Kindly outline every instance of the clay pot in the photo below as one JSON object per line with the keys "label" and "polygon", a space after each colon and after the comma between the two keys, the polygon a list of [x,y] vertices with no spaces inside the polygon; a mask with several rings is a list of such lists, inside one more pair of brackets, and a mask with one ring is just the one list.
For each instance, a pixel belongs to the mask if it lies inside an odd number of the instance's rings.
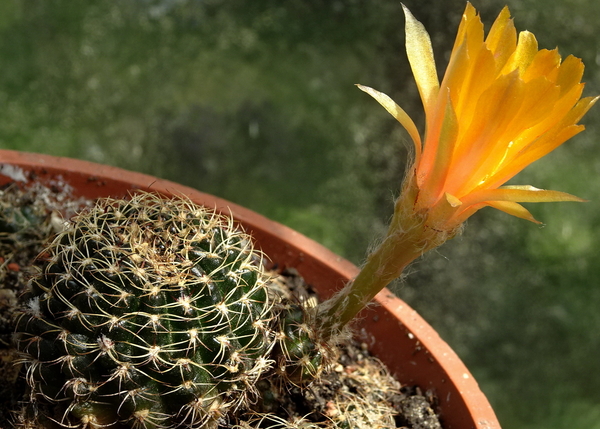
{"label": "clay pot", "polygon": [[[153,191],[169,195],[186,195],[197,203],[231,214],[256,240],[260,249],[279,267],[294,267],[318,292],[321,298],[327,298],[358,273],[357,267],[308,238],[284,226],[247,209],[227,201],[169,181],[104,165],[66,158],[4,150],[0,150],[0,185],[13,181],[25,183],[35,181],[54,186],[68,185],[72,190],[73,197],[122,197],[138,189]],[[419,386],[423,391],[431,390],[438,398],[442,423],[445,429],[499,429],[500,425],[489,403],[473,377],[455,353],[439,336],[430,325],[405,303],[384,289],[375,297],[378,304],[363,312],[356,325],[356,330],[375,355],[383,361],[402,383]]]}

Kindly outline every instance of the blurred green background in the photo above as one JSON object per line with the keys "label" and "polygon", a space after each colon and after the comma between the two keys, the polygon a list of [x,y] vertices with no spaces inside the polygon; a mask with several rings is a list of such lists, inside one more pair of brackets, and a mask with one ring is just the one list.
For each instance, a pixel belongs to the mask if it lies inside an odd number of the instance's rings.
{"label": "blurred green background", "polygon": [[[0,147],[74,157],[109,164],[167,178],[234,201],[299,230],[359,265],[371,240],[383,232],[405,168],[407,137],[398,123],[352,84],[363,83],[388,93],[422,124],[422,109],[404,51],[403,14],[398,0],[172,0],[84,1],[5,0],[0,3]],[[583,120],[589,129],[522,174],[514,182],[565,191],[591,200],[587,204],[545,204],[529,207],[545,224],[544,228],[485,208],[470,220],[464,233],[412,266],[411,274],[393,289],[433,325],[465,361],[488,396],[504,428],[600,428],[600,299],[598,249],[600,230],[600,148],[598,143],[600,110],[597,106]],[[600,3],[596,0],[507,0],[518,29],[533,31],[543,48],[560,47],[561,54],[582,57],[586,65],[586,95],[600,94]],[[431,33],[440,73],[445,67],[465,1],[404,0]],[[488,28],[504,4],[501,0],[473,0]]]}

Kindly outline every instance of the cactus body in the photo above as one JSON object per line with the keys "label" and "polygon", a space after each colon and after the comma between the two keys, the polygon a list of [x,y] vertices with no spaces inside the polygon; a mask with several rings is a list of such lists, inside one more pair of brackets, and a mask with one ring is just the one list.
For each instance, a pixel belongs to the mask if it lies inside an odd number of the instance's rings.
{"label": "cactus body", "polygon": [[321,374],[328,366],[334,358],[333,342],[328,342],[319,337],[319,331],[314,327],[318,325],[314,319],[314,312],[299,303],[288,302],[284,300],[281,304],[282,308],[279,319],[279,334],[275,356],[277,360],[277,367],[283,379],[293,384],[300,385],[306,385],[319,378]]}
{"label": "cactus body", "polygon": [[58,235],[46,250],[47,261],[42,272],[33,279],[18,324],[16,339],[26,367],[26,374],[34,407],[30,413],[35,421],[69,427],[110,427],[159,428],[212,426],[229,409],[240,405],[258,377],[271,363],[268,356],[273,345],[271,302],[267,289],[268,277],[263,271],[249,236],[234,228],[230,220],[180,198],[167,200],[153,194],[140,193],[127,200],[102,200],[93,208],[75,217],[68,229]]}

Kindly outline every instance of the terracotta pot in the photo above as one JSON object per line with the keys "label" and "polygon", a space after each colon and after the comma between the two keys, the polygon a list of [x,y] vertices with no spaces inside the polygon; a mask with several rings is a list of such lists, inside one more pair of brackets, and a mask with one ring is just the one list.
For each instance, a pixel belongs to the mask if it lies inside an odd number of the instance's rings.
{"label": "terracotta pot", "polygon": [[[281,267],[294,267],[319,293],[322,298],[327,298],[358,273],[357,267],[315,242],[283,225],[272,221],[254,212],[227,201],[169,181],[104,165],[66,158],[4,150],[0,150],[0,186],[12,180],[25,183],[35,181],[56,186],[64,183],[70,186],[74,197],[94,198],[107,196],[120,197],[138,189],[154,191],[169,195],[185,195],[198,203],[232,215],[257,241],[258,245],[273,263]],[[438,397],[442,422],[445,429],[498,429],[500,425],[489,403],[472,376],[456,354],[420,316],[405,303],[384,289],[376,298],[378,304],[363,312],[357,323],[357,330],[372,352],[384,362],[403,384],[419,386],[423,391],[432,390]]]}

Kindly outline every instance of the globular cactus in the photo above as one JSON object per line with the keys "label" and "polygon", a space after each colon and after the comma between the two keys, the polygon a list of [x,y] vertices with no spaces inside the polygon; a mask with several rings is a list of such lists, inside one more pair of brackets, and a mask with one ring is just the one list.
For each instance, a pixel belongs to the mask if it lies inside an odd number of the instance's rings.
{"label": "globular cactus", "polygon": [[279,326],[277,338],[275,357],[278,371],[285,382],[301,386],[309,384],[320,377],[322,373],[333,361],[335,357],[335,345],[341,337],[326,339],[321,336],[315,316],[314,309],[304,303],[299,303],[283,300],[279,314]]}
{"label": "globular cactus", "polygon": [[259,254],[254,251],[250,237],[232,225],[230,220],[183,198],[166,199],[150,193],[138,193],[129,200],[102,200],[92,208],[76,216],[65,231],[60,233],[46,249],[44,269],[32,280],[17,327],[16,342],[24,364],[32,403],[24,420],[46,427],[137,428],[214,427],[225,412],[243,404],[259,376],[272,365],[270,353],[274,344],[272,300],[267,287],[269,277],[263,270]]}

